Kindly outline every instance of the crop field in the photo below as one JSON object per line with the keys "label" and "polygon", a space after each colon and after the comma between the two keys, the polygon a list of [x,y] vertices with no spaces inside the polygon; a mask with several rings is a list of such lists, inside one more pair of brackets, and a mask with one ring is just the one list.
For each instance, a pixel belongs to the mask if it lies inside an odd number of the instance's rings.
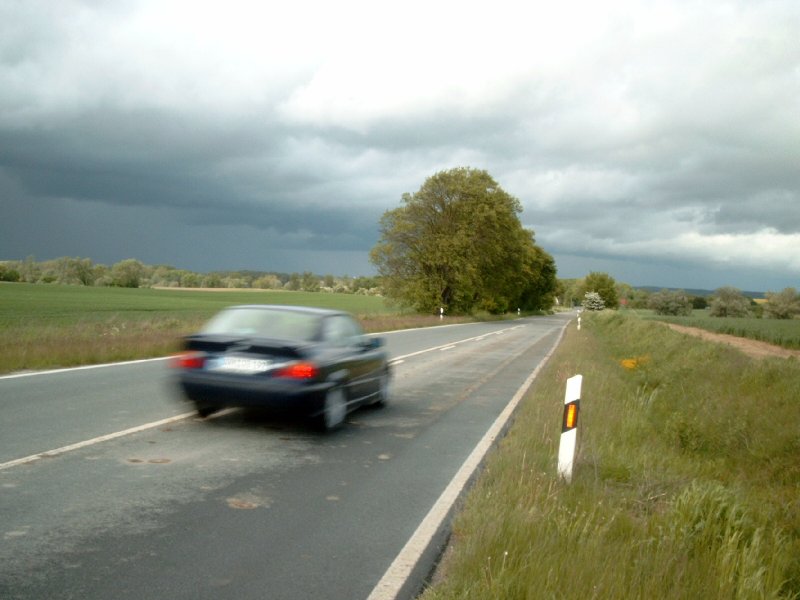
{"label": "crop field", "polygon": [[164,289],[135,289],[13,283],[0,283],[0,372],[59,367],[162,356],[177,350],[180,338],[196,329],[213,314],[226,306],[251,303],[304,305],[341,309],[358,315],[368,328],[371,324],[386,325],[389,318],[397,328],[402,326],[402,316],[396,316],[397,310],[389,307],[382,298],[358,295],[273,291],[195,291]]}
{"label": "crop field", "polygon": [[[740,599],[751,598],[800,598],[800,365],[799,360],[779,358],[752,359],[730,347],[680,335],[654,322],[618,312],[586,315],[581,332],[573,325],[523,403],[510,430],[490,458],[454,523],[450,546],[423,600],[574,598]],[[558,479],[556,469],[566,378],[583,374],[577,455],[571,484]]]}
{"label": "crop field", "polygon": [[17,321],[31,319],[55,322],[76,319],[101,319],[110,315],[122,315],[141,316],[157,314],[161,316],[193,314],[208,316],[226,306],[251,303],[268,304],[290,304],[341,309],[357,314],[383,314],[391,312],[382,298],[361,295],[259,290],[214,290],[202,291],[173,288],[166,289],[97,287],[12,283],[0,283],[0,319]]}
{"label": "crop field", "polygon": [[725,317],[711,317],[704,311],[694,311],[693,316],[679,317],[652,315],[647,317],[667,322],[692,327],[696,327],[717,333],[721,333],[749,338],[774,344],[787,348],[800,349],[800,319],[741,318]]}

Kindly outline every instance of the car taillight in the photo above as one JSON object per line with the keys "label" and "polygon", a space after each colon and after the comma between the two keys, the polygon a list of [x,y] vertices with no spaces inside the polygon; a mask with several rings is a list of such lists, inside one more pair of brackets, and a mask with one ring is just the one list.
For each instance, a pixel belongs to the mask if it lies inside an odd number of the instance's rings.
{"label": "car taillight", "polygon": [[314,379],[319,373],[319,368],[314,363],[308,362],[295,362],[281,369],[275,373],[276,377],[295,379]]}
{"label": "car taillight", "polygon": [[205,363],[205,354],[198,352],[184,352],[173,357],[171,363],[171,368],[190,369],[202,369]]}

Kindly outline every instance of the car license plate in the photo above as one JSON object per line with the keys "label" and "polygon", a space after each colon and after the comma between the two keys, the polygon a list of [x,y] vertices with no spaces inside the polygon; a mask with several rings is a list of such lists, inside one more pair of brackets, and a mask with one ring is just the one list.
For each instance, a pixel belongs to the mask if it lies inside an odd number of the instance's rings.
{"label": "car license plate", "polygon": [[257,359],[233,356],[225,356],[208,367],[212,370],[235,373],[248,374],[253,374],[268,371],[272,364],[272,361],[265,359]]}

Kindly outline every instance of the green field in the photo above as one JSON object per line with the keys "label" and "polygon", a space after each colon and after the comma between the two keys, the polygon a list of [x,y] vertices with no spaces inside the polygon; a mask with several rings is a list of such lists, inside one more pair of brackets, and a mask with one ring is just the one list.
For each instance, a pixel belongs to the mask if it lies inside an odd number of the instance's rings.
{"label": "green field", "polygon": [[725,317],[710,317],[706,311],[696,310],[691,316],[683,317],[662,316],[636,311],[650,318],[691,327],[695,327],[718,333],[728,334],[762,341],[792,349],[800,349],[800,319],[741,318]]}
{"label": "green field", "polygon": [[29,319],[55,322],[78,319],[100,319],[110,316],[126,315],[136,317],[157,314],[161,316],[190,313],[207,316],[226,306],[251,303],[268,304],[290,304],[308,306],[319,306],[346,310],[355,314],[384,314],[393,312],[380,297],[360,295],[260,290],[236,291],[221,290],[213,291],[183,290],[179,288],[167,289],[96,287],[14,283],[0,283],[0,323],[18,322]]}
{"label": "green field", "polygon": [[[795,359],[752,359],[729,347],[683,336],[648,320],[619,313],[586,314],[580,332],[573,326],[521,406],[511,429],[492,455],[454,523],[451,545],[431,587],[422,600],[577,598],[741,599],[800,598],[800,363]],[[583,375],[578,453],[571,485],[556,476],[565,380],[578,372]]]}
{"label": "green field", "polygon": [[226,306],[238,304],[289,304],[340,309],[358,315],[367,326],[373,321],[381,322],[398,311],[388,306],[382,298],[360,295],[273,291],[195,291],[164,289],[136,289],[14,283],[0,283],[0,372],[68,366],[161,356],[176,351],[181,336],[193,331],[213,314]]}

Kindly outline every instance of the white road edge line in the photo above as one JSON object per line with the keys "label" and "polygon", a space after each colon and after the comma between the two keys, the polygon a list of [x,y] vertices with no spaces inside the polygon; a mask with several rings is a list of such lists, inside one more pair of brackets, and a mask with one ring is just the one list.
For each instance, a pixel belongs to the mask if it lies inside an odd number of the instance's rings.
{"label": "white road edge line", "polygon": [[157,421],[80,442],[65,446],[55,449],[31,455],[0,464],[0,470],[4,470],[16,466],[32,462],[43,458],[54,457],[61,454],[121,437],[178,421],[185,419],[192,416],[196,416],[196,411],[192,411]]}
{"label": "white road edge line", "polygon": [[146,359],[140,359],[127,361],[72,367],[39,371],[32,371],[0,376],[0,380],[37,376],[38,375],[46,375],[64,373],[68,372],[129,365],[141,364],[151,362],[168,360],[171,356]]}
{"label": "white road edge line", "polygon": [[437,545],[444,542],[443,535],[444,528],[448,527],[456,503],[466,490],[469,483],[478,468],[506,426],[518,405],[541,370],[548,361],[560,343],[566,329],[566,323],[562,328],[558,338],[551,349],[522,385],[465,461],[368,597],[367,600],[396,600],[415,597],[420,590],[418,588],[429,574],[428,572],[414,573],[425,566],[422,562],[423,557],[433,551],[437,553],[442,549]]}

